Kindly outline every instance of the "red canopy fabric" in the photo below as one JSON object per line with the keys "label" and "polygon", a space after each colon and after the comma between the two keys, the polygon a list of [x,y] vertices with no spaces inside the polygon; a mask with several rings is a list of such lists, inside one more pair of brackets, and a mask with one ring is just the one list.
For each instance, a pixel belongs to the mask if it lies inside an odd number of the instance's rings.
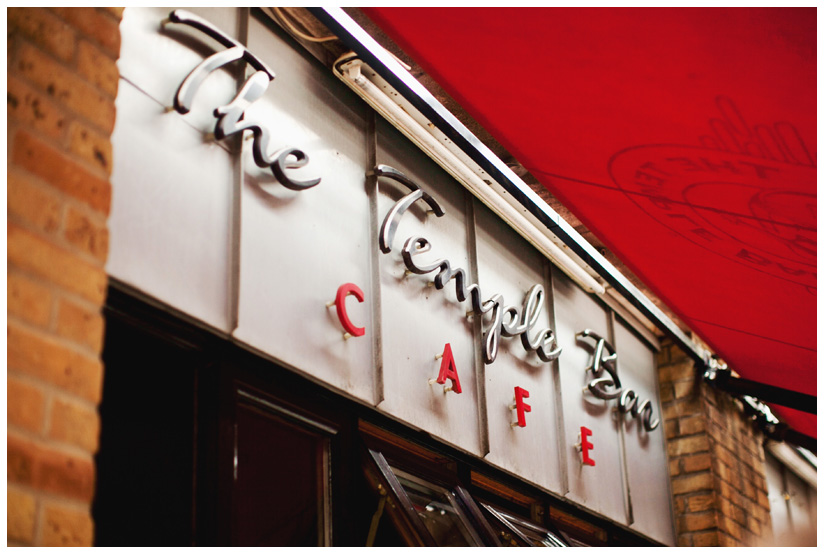
{"label": "red canopy fabric", "polygon": [[[363,10],[566,206],[735,370],[744,378],[816,395],[816,9],[810,8],[534,8],[528,9],[367,8]],[[774,410],[798,431],[816,438],[816,416],[779,407]]]}

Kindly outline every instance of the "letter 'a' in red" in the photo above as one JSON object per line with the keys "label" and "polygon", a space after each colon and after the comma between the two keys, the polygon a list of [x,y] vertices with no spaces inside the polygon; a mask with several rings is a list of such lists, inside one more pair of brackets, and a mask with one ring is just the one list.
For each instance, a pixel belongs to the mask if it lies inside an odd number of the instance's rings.
{"label": "letter 'a' in red", "polygon": [[335,304],[338,318],[346,332],[355,337],[363,336],[365,333],[365,328],[356,327],[349,318],[346,309],[345,300],[348,295],[353,295],[359,302],[364,302],[364,294],[358,286],[352,283],[345,283],[338,288],[335,300]]}
{"label": "letter 'a' in red", "polygon": [[519,427],[526,427],[526,423],[525,412],[531,412],[531,406],[523,401],[524,398],[529,398],[529,391],[517,386],[514,388],[515,392],[515,404],[517,412],[518,424]]}
{"label": "letter 'a' in red", "polygon": [[595,461],[589,457],[589,451],[595,447],[591,442],[587,441],[587,437],[592,436],[592,431],[586,427],[582,426],[580,431],[581,435],[582,463],[584,465],[595,466]]}
{"label": "letter 'a' in red", "polygon": [[436,382],[440,384],[445,384],[447,378],[453,382],[452,391],[458,394],[462,392],[456,366],[450,345],[448,342],[445,346],[441,360],[441,364],[439,374]]}

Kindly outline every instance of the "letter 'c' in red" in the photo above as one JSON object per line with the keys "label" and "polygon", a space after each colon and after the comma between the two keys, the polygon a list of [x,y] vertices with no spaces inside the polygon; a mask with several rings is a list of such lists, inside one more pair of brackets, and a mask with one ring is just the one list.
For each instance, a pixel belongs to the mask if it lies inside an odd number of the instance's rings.
{"label": "letter 'c' in red", "polygon": [[595,461],[589,457],[589,451],[595,447],[591,442],[587,441],[587,437],[592,436],[592,431],[586,427],[582,426],[580,431],[581,435],[582,463],[584,465],[595,466]]}
{"label": "letter 'c' in red", "polygon": [[436,382],[440,384],[445,384],[447,378],[453,382],[452,390],[459,395],[462,392],[456,366],[450,345],[448,342],[445,346],[442,357],[439,375]]}
{"label": "letter 'c' in red", "polygon": [[523,401],[524,398],[529,398],[529,391],[517,386],[514,388],[515,392],[515,404],[517,412],[518,424],[519,427],[526,427],[526,423],[525,412],[531,412],[531,406]]}
{"label": "letter 'c' in red", "polygon": [[345,300],[347,296],[351,294],[360,302],[364,302],[364,294],[358,286],[352,283],[345,283],[338,288],[335,300],[336,311],[338,318],[346,332],[355,337],[363,336],[365,333],[365,327],[358,328],[351,322],[346,311]]}

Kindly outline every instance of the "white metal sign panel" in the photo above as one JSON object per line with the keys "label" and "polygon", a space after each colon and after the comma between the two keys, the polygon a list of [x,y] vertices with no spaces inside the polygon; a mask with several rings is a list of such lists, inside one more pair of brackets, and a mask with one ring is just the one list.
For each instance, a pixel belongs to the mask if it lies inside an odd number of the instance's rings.
{"label": "white metal sign panel", "polygon": [[[563,350],[559,360],[559,366],[566,441],[565,452],[567,459],[569,490],[567,497],[621,523],[627,523],[624,492],[625,482],[622,470],[618,428],[613,402],[598,399],[585,390],[592,377],[587,369],[592,363],[594,350],[592,340],[576,337],[582,330],[589,329],[603,337],[611,339],[608,312],[561,272],[553,268],[555,315],[559,345]],[[591,431],[593,435],[584,439],[593,445],[588,455],[596,465],[583,464],[583,450],[574,446],[581,441],[582,426]]]}
{"label": "white metal sign panel", "polygon": [[[232,157],[221,144],[203,139],[208,129],[198,121],[209,109],[202,106],[189,117],[165,111],[164,106],[171,106],[175,88],[190,70],[202,60],[202,54],[159,32],[161,22],[168,10],[125,10],[122,24],[123,46],[118,64],[122,75],[116,104],[117,117],[112,139],[113,146],[112,203],[109,224],[111,245],[106,271],[112,276],[222,331],[229,331],[229,298],[230,220],[232,196]],[[212,93],[228,95],[234,86],[228,76],[217,75]]]}
{"label": "white metal sign panel", "polygon": [[[454,285],[449,284],[440,291],[432,286],[434,274],[420,275],[408,274],[401,253],[403,243],[410,237],[423,237],[431,243],[432,250],[414,257],[422,264],[446,258],[454,268],[470,269],[464,191],[442,170],[417,150],[410,149],[406,139],[384,122],[379,123],[377,160],[402,172],[436,199],[446,214],[438,218],[423,201],[413,204],[401,219],[389,253],[378,253],[380,273],[384,399],[378,408],[476,455],[481,455],[477,407],[478,403],[472,326],[465,316],[468,305],[457,300]],[[381,220],[409,190],[385,177],[379,180],[378,215]],[[437,382],[442,366],[450,361],[444,355],[448,343],[461,392],[456,389],[453,380],[445,379],[444,385]]]}
{"label": "white metal sign panel", "polygon": [[[554,363],[542,361],[536,352],[524,349],[520,335],[501,339],[496,360],[484,368],[490,453],[485,457],[490,462],[540,486],[551,491],[560,492],[563,488],[559,454],[559,439],[557,417],[557,397],[554,385]],[[554,328],[549,307],[552,301],[546,293],[543,257],[482,204],[476,202],[476,237],[480,285],[486,297],[496,294],[502,295],[505,306],[516,307],[519,314],[528,318],[537,315],[526,334],[533,340],[542,330]],[[529,291],[538,284],[544,292],[540,303],[536,307],[526,306]],[[518,426],[520,410],[524,426]],[[519,407],[517,396],[522,397]],[[530,411],[525,413],[524,403]]]}
{"label": "white metal sign panel", "polygon": [[[673,525],[668,517],[671,513],[670,479],[663,424],[652,431],[646,431],[642,421],[632,417],[632,413],[627,413],[622,416],[624,422],[623,437],[633,519],[631,527],[663,543],[672,545],[675,541]],[[656,360],[653,352],[625,323],[617,319],[614,329],[616,350],[619,355],[619,374],[623,389],[635,391],[639,403],[649,399],[654,407],[653,418],[661,420]]]}
{"label": "white metal sign panel", "polygon": [[[266,122],[270,131],[270,150],[294,146],[308,153],[307,166],[289,172],[294,179],[305,180],[320,178],[320,184],[302,191],[289,190],[277,181],[270,169],[256,167],[251,152],[254,142],[245,140],[243,161],[244,175],[241,198],[240,290],[238,327],[233,334],[239,340],[311,376],[370,403],[374,402],[372,340],[376,326],[371,317],[369,248],[374,248],[370,243],[369,204],[365,189],[366,145],[364,104],[327,72],[322,71],[292,46],[253,18],[249,31],[249,47],[277,72],[265,95],[244,114],[251,121]],[[326,304],[335,299],[339,286],[352,282],[366,294],[362,303],[351,297],[344,300],[351,322],[365,329],[365,335],[346,339],[335,307]]]}
{"label": "white metal sign panel", "polygon": [[[170,13],[171,8],[130,8],[125,10],[121,24],[121,48],[118,66],[122,79],[131,83],[160,104],[156,107],[159,111],[172,106],[175,93],[187,75],[210,55],[225,48],[204,33],[183,25],[161,25]],[[203,87],[199,88],[191,112],[181,116],[192,127],[204,133],[211,132],[214,127],[213,108],[227,103],[236,94],[236,80],[225,68],[210,74]],[[207,20],[229,36],[236,38],[239,21],[237,8],[189,8],[191,12]]]}

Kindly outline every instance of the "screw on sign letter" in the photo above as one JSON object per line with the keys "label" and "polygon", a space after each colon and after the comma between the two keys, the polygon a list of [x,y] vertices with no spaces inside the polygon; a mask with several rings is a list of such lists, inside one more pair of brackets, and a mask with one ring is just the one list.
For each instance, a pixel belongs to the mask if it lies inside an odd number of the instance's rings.
{"label": "screw on sign letter", "polygon": [[462,392],[456,366],[450,345],[448,342],[445,346],[441,359],[441,364],[437,383],[444,385],[446,381],[449,378],[453,383],[451,390],[458,394]]}
{"label": "screw on sign letter", "polygon": [[515,406],[517,411],[518,425],[520,427],[526,427],[525,412],[531,412],[531,406],[522,400],[530,396],[528,391],[520,387],[516,386],[515,388]]}
{"label": "screw on sign letter", "polygon": [[360,302],[364,302],[364,294],[357,285],[350,283],[345,283],[338,288],[336,296],[335,303],[338,318],[347,333],[355,337],[363,336],[365,333],[365,327],[358,328],[353,325],[349,318],[346,310],[345,301],[346,297],[351,294]]}
{"label": "screw on sign letter", "polygon": [[581,436],[582,465],[586,465],[595,466],[595,461],[589,457],[589,451],[595,447],[591,442],[587,441],[587,437],[592,436],[592,432],[589,428],[582,426],[580,430]]}

